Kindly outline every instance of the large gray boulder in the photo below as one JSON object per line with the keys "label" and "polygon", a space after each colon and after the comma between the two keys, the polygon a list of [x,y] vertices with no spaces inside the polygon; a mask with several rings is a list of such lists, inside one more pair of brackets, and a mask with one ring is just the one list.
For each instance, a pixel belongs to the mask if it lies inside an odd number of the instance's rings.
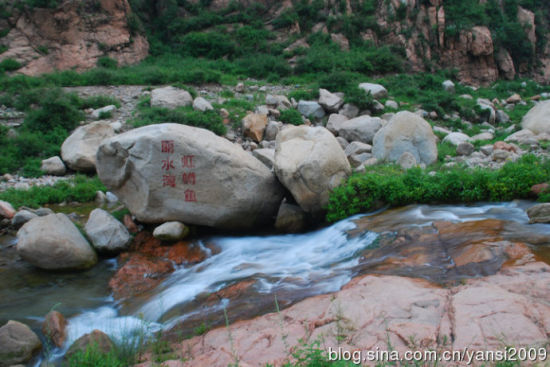
{"label": "large gray boulder", "polygon": [[85,230],[94,247],[98,252],[109,253],[115,253],[125,250],[131,239],[131,237],[125,226],[105,210],[98,208],[92,211],[85,226]]}
{"label": "large gray boulder", "polygon": [[0,328],[0,367],[15,365],[19,363],[24,363],[29,362],[35,353],[41,349],[42,345],[37,335],[26,325],[16,321],[9,321]]}
{"label": "large gray boulder", "polygon": [[171,109],[183,106],[191,106],[193,103],[193,99],[190,93],[185,90],[170,86],[161,88],[154,89],[151,93],[151,105],[153,106],[169,108]]}
{"label": "large gray boulder", "polygon": [[115,132],[109,123],[104,121],[98,121],[78,128],[63,142],[61,149],[61,155],[64,162],[72,169],[78,171],[95,171],[96,155],[99,145],[105,140],[115,135]]}
{"label": "large gray boulder", "polygon": [[550,134],[550,100],[540,102],[536,105],[523,117],[522,124],[523,129],[527,129],[531,131],[536,135],[543,133],[547,133]]}
{"label": "large gray boulder", "polygon": [[382,121],[379,117],[361,116],[353,119],[342,122],[338,128],[338,135],[349,141],[357,141],[369,144],[371,144],[376,133],[382,126]]}
{"label": "large gray boulder", "polygon": [[132,130],[108,140],[99,148],[97,158],[97,169],[99,177],[108,188],[113,191],[139,221],[147,223],[161,223],[169,221],[178,221],[189,224],[228,228],[249,228],[259,223],[271,221],[276,214],[284,191],[271,171],[256,158],[244,151],[242,147],[216,135],[207,130],[178,124],[159,124]]}
{"label": "large gray boulder", "polygon": [[89,268],[96,264],[97,260],[97,255],[93,249],[77,228],[65,214],[53,214],[42,217],[37,217],[28,222],[18,231],[17,236],[18,240],[17,249],[18,254],[25,260],[35,266],[43,269],[54,270],[84,269]]}
{"label": "large gray boulder", "polygon": [[326,129],[322,127],[314,127],[301,126],[297,127],[288,127],[279,133],[276,140],[275,163],[274,167],[278,178],[292,194],[296,201],[305,212],[312,213],[320,213],[328,203],[330,191],[339,185],[351,172],[351,167],[340,145],[334,136]]}
{"label": "large gray boulder", "polygon": [[360,88],[371,94],[374,98],[378,99],[380,98],[384,98],[388,96],[388,92],[385,87],[379,84],[371,83],[363,83],[359,84],[359,88]]}
{"label": "large gray boulder", "polygon": [[398,113],[391,119],[389,123],[377,132],[374,138],[373,149],[373,154],[378,160],[396,162],[400,159],[403,153],[408,152],[414,156],[418,164],[423,163],[428,165],[436,161],[438,154],[436,142],[436,137],[433,133],[430,125],[421,117],[413,113],[407,111],[403,111]]}

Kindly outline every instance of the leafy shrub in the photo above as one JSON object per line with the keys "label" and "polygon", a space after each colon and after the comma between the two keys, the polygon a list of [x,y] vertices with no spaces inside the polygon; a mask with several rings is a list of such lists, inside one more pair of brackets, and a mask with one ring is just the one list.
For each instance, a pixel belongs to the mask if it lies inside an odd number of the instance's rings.
{"label": "leafy shrub", "polygon": [[18,69],[21,68],[22,65],[17,61],[11,58],[7,58],[0,62],[0,70],[3,71],[13,71]]}
{"label": "leafy shrub", "polygon": [[302,116],[299,111],[298,111],[294,109],[289,109],[281,111],[280,120],[281,122],[294,125],[299,125],[303,124],[303,121]]}
{"label": "leafy shrub", "polygon": [[181,37],[181,49],[183,50],[184,54],[195,57],[205,57],[213,59],[221,58],[228,55],[233,55],[235,52],[235,45],[232,39],[226,34],[215,32],[192,32]]}
{"label": "leafy shrub", "polygon": [[220,115],[214,111],[207,111],[203,112],[199,111],[194,111],[188,108],[179,108],[171,110],[166,108],[142,106],[137,117],[132,120],[132,124],[137,127],[154,124],[171,122],[208,129],[219,135],[224,135],[227,130]]}
{"label": "leafy shrub", "polygon": [[100,57],[97,62],[97,66],[100,67],[110,69],[116,69],[118,66],[118,61],[112,58],[108,57]]}
{"label": "leafy shrub", "polygon": [[97,109],[105,106],[112,105],[119,107],[122,105],[119,100],[113,97],[106,95],[94,95],[96,96],[91,96],[81,100],[79,104],[79,108],[84,109],[92,108]]}
{"label": "leafy shrub", "polygon": [[75,94],[69,94],[65,93],[59,89],[45,90],[41,100],[40,108],[30,111],[27,115],[24,123],[27,128],[33,131],[49,132],[58,127],[68,131],[74,129],[78,124],[78,122],[84,120],[85,116],[78,108],[79,104],[79,97]]}
{"label": "leafy shrub", "polygon": [[263,54],[256,54],[236,60],[236,62],[239,72],[245,75],[256,78],[265,78],[270,75],[275,75],[279,77],[286,76],[291,73],[291,69],[287,62],[282,57]]}
{"label": "leafy shrub", "polygon": [[373,106],[374,100],[370,92],[368,93],[363,89],[357,86],[350,87],[344,92],[345,94],[344,99],[346,103],[352,104],[363,110],[369,109]]}
{"label": "leafy shrub", "polygon": [[392,206],[399,206],[414,203],[448,203],[484,201],[507,201],[518,198],[529,198],[532,185],[547,181],[550,174],[550,161],[544,161],[532,155],[526,155],[516,162],[507,163],[499,170],[468,169],[460,167],[438,171],[432,176],[425,170],[416,168],[403,172],[397,166],[381,166],[370,168],[366,173],[352,176],[345,184],[334,190],[329,200],[327,220],[334,221],[359,213],[372,210],[383,203]]}

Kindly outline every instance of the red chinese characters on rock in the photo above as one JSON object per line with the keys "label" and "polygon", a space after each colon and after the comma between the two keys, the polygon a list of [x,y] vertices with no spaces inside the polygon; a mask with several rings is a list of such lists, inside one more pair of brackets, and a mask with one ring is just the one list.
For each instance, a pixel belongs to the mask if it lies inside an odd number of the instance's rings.
{"label": "red chinese characters on rock", "polygon": [[[173,140],[162,140],[160,149],[164,156],[161,162],[162,182],[163,187],[170,187],[175,188],[177,184],[177,176],[171,172],[177,170],[174,161],[169,155],[175,153],[175,146]],[[181,158],[181,167],[184,171],[181,175],[182,184],[188,186],[192,186],[196,185],[197,179],[196,173],[192,171],[195,167],[195,155],[183,155]],[[195,191],[191,188],[187,188],[184,192],[184,202],[198,202],[197,195]]]}

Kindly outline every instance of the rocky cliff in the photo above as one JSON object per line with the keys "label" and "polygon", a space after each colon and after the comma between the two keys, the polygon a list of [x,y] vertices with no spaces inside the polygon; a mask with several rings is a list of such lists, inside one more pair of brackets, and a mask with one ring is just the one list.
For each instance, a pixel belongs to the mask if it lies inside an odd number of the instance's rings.
{"label": "rocky cliff", "polygon": [[56,70],[84,70],[96,66],[98,59],[105,56],[115,59],[121,65],[136,63],[148,55],[149,46],[145,37],[131,30],[128,21],[131,14],[131,9],[127,0],[88,0],[82,1],[66,0],[53,7],[22,6],[14,2],[3,5],[2,19],[0,19],[0,28],[5,35],[0,39],[0,43],[5,50],[0,56],[0,60],[14,59],[22,65],[20,72],[29,75],[35,75]]}

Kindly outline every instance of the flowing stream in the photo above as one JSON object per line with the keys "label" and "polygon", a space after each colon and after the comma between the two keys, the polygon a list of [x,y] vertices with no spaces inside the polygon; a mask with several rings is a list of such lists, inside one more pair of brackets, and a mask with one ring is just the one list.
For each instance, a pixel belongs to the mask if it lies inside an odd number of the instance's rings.
{"label": "flowing stream", "polygon": [[[54,307],[69,318],[67,346],[84,334],[98,328],[115,338],[121,338],[134,334],[150,333],[162,329],[167,330],[189,319],[200,319],[210,315],[222,322],[224,308],[230,311],[233,301],[222,297],[215,302],[203,303],[204,296],[221,290],[229,285],[252,279],[251,295],[236,308],[248,304],[256,314],[275,311],[273,305],[266,309],[266,304],[273,303],[275,295],[281,295],[284,306],[313,295],[337,291],[359,273],[362,254],[375,247],[382,232],[430,225],[434,221],[466,222],[493,218],[512,222],[522,230],[550,238],[550,225],[529,225],[525,210],[532,202],[513,202],[507,203],[467,206],[410,206],[394,211],[382,211],[368,216],[373,222],[373,231],[356,229],[363,216],[356,216],[306,234],[202,238],[197,241],[207,252],[206,242],[214,244],[219,251],[212,253],[201,263],[180,267],[152,290],[121,304],[114,302],[107,285],[116,268],[116,259],[104,260],[87,272],[68,274],[55,274],[39,271],[16,259],[8,259],[0,268],[0,324],[15,318],[38,330],[45,314]],[[0,237],[0,255],[6,255],[16,242],[15,237]],[[62,350],[54,350],[49,359],[59,358],[65,351],[66,347]],[[548,259],[548,246],[541,246],[540,257]],[[267,299],[264,303],[254,301],[255,297]]]}

